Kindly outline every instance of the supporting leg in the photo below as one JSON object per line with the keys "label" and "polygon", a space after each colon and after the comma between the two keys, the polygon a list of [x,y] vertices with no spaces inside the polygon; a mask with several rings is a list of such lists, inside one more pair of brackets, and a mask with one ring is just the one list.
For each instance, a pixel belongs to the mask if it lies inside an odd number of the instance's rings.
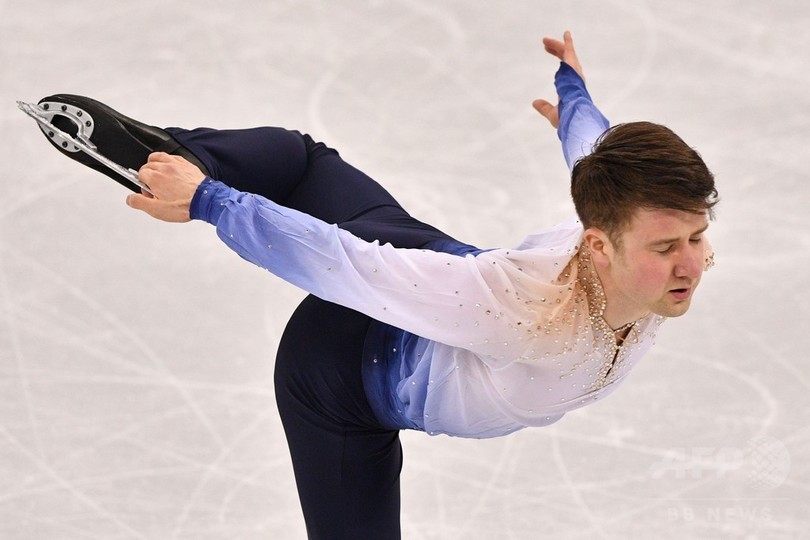
{"label": "supporting leg", "polygon": [[310,539],[348,539],[371,538],[383,540],[400,538],[400,502],[399,479],[402,462],[402,452],[397,431],[381,428],[368,405],[362,385],[360,359],[369,319],[363,315],[309,296],[293,315],[280,344],[275,373],[276,397],[291,453],[300,500]]}

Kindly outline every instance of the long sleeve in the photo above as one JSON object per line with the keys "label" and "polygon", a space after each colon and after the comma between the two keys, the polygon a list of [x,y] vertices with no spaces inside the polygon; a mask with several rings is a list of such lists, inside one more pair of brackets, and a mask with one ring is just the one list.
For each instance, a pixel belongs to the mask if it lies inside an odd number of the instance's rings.
{"label": "long sleeve", "polygon": [[[534,327],[538,320],[546,319],[559,303],[571,293],[568,287],[550,283],[548,276],[558,274],[570,258],[561,247],[575,244],[580,233],[577,228],[550,233],[551,249],[534,255],[528,263],[526,252],[495,251],[464,257],[426,250],[396,248],[390,245],[364,241],[348,232],[303,213],[279,205],[262,197],[237,191],[219,182],[206,179],[196,192],[191,209],[191,216],[216,225],[218,236],[240,256],[314,295],[364,313],[376,319],[429,339],[464,348],[494,359],[513,360],[522,356],[526,338],[515,329]],[[526,302],[531,297],[541,297],[542,301]]]}
{"label": "long sleeve", "polygon": [[610,125],[607,119],[594,104],[581,77],[567,63],[562,63],[555,77],[555,84],[559,98],[559,119],[558,134],[562,143],[564,156],[570,171],[580,158],[590,153],[596,140]]}

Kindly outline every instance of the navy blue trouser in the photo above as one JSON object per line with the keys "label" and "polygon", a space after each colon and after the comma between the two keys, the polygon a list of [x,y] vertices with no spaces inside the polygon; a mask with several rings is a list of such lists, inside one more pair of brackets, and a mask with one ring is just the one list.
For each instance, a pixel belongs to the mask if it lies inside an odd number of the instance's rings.
{"label": "navy blue trouser", "polygon": [[[350,539],[381,539],[400,538],[400,500],[399,477],[403,458],[398,431],[381,428],[368,403],[361,378],[361,356],[370,318],[358,312],[308,296],[291,317],[279,345],[275,371],[276,398],[292,458],[298,491],[309,538]],[[343,161],[337,152],[297,132],[276,128],[219,131],[205,128],[189,131],[173,128],[168,131],[204,163],[213,178],[241,191],[257,194],[339,226],[368,241],[388,242],[397,247],[417,248],[452,239],[440,231],[409,216],[385,189],[365,174]]]}

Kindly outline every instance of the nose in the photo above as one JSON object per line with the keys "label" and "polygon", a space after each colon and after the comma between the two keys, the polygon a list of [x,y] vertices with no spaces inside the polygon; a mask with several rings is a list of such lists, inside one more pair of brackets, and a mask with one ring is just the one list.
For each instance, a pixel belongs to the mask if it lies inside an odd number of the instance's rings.
{"label": "nose", "polygon": [[698,278],[701,274],[704,267],[704,259],[703,248],[695,249],[691,248],[683,250],[676,263],[674,270],[676,277],[684,277],[692,279]]}

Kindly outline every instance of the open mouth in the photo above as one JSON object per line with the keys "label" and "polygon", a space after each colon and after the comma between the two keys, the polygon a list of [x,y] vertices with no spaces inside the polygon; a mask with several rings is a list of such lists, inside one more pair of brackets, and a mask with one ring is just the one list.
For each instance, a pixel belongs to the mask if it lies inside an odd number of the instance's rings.
{"label": "open mouth", "polygon": [[669,291],[677,300],[684,300],[689,298],[691,292],[691,288],[680,288],[676,289],[673,289]]}

